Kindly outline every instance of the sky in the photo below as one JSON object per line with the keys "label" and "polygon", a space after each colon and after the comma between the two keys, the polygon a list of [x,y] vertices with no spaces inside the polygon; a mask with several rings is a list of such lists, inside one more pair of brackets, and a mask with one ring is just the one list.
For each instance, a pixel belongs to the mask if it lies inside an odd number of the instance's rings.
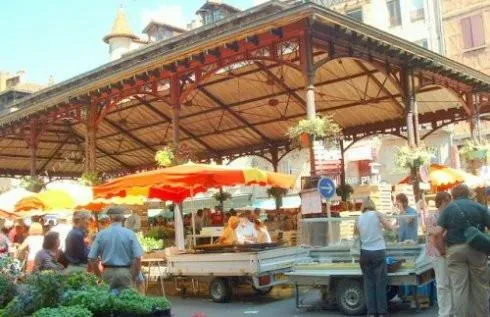
{"label": "sky", "polygon": [[[122,4],[128,17],[134,33],[139,34],[150,20],[162,21],[178,26],[184,26],[195,18],[195,12],[206,0],[0,0],[0,33],[2,37],[0,44],[0,71],[6,71],[12,73],[22,70],[26,72],[26,81],[42,84],[47,84],[51,75],[55,82],[60,82],[97,67],[109,61],[108,46],[101,39],[110,31],[118,7]],[[264,0],[223,0],[228,4],[243,9],[265,2]]]}

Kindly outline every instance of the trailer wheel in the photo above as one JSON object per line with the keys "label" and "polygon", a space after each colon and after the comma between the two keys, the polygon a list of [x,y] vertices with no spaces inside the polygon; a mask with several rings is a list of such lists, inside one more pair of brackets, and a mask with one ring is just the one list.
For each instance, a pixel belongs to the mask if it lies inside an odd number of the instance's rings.
{"label": "trailer wheel", "polygon": [[266,295],[270,293],[273,287],[274,286],[271,286],[263,288],[256,288],[256,287],[252,285],[253,291],[254,289],[255,294],[260,295]]}
{"label": "trailer wheel", "polygon": [[361,315],[365,313],[366,309],[366,303],[363,290],[360,281],[349,279],[339,281],[337,288],[336,295],[336,299],[338,307],[344,314],[349,315]]}
{"label": "trailer wheel", "polygon": [[230,281],[226,278],[216,278],[211,281],[209,288],[209,292],[211,297],[214,302],[219,303],[223,303],[228,302],[231,300],[232,296],[232,289]]}

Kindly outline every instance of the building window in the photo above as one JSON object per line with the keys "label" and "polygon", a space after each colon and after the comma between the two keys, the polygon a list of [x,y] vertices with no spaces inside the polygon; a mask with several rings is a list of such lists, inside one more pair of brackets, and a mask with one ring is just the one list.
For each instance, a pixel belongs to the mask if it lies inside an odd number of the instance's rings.
{"label": "building window", "polygon": [[428,43],[427,39],[422,39],[420,40],[414,42],[414,43],[426,49],[428,49]]}
{"label": "building window", "polygon": [[424,0],[411,0],[410,17],[410,19],[412,22],[420,20],[423,20],[425,16],[424,15]]}
{"label": "building window", "polygon": [[464,49],[468,49],[482,46],[485,44],[484,33],[484,29],[482,15],[478,14],[473,16],[467,17],[462,19],[461,22],[463,38],[463,45]]}
{"label": "building window", "polygon": [[362,8],[360,8],[346,12],[346,15],[349,16],[349,17],[361,22],[363,21],[363,15]]}
{"label": "building window", "polygon": [[389,18],[390,26],[397,26],[401,25],[402,21],[401,18],[400,1],[398,0],[388,0],[387,3]]}

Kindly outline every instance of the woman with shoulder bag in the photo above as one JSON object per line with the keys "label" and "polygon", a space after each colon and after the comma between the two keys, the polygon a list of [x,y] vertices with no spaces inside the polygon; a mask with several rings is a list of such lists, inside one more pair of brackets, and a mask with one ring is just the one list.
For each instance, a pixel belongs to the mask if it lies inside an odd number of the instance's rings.
{"label": "woman with shoulder bag", "polygon": [[392,225],[379,214],[373,201],[369,197],[363,201],[362,214],[358,219],[355,228],[355,234],[359,234],[360,244],[360,264],[363,275],[364,289],[364,293],[366,297],[368,316],[377,316],[382,317],[388,315],[388,307],[386,289],[387,291],[387,281],[386,246],[383,234],[383,228],[393,230]]}
{"label": "woman with shoulder bag", "polygon": [[448,264],[445,256],[446,254],[446,247],[444,239],[441,235],[437,235],[437,230],[436,229],[439,216],[451,201],[451,195],[446,192],[438,192],[435,198],[435,204],[437,208],[436,212],[431,214],[427,214],[425,218],[427,241],[426,251],[428,256],[431,257],[435,274],[437,293],[437,300],[439,309],[438,316],[441,317],[448,317],[453,315],[452,309],[453,311],[451,288],[451,284],[449,278]]}

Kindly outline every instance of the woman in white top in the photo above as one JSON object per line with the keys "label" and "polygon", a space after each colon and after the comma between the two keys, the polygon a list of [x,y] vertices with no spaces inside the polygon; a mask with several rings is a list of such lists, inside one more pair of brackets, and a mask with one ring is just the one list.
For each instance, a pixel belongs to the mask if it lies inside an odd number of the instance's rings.
{"label": "woman in white top", "polygon": [[368,316],[387,316],[388,312],[387,297],[386,293],[387,285],[386,245],[383,235],[383,228],[392,230],[391,224],[384,219],[380,214],[376,212],[376,207],[373,201],[369,197],[363,201],[362,214],[357,220],[355,228],[355,234],[358,234],[361,242],[361,249],[360,264],[363,275],[364,289],[364,293],[366,297],[367,303]]}
{"label": "woman in white top", "polygon": [[27,259],[26,272],[32,272],[34,266],[34,262],[36,254],[43,249],[43,243],[44,237],[43,232],[43,228],[41,224],[36,222],[33,222],[30,227],[28,232],[28,236],[20,246],[19,251],[27,250]]}
{"label": "woman in white top", "polygon": [[268,243],[272,243],[271,238],[266,226],[263,223],[260,219],[255,219],[255,229],[257,233],[257,243],[261,244]]}

